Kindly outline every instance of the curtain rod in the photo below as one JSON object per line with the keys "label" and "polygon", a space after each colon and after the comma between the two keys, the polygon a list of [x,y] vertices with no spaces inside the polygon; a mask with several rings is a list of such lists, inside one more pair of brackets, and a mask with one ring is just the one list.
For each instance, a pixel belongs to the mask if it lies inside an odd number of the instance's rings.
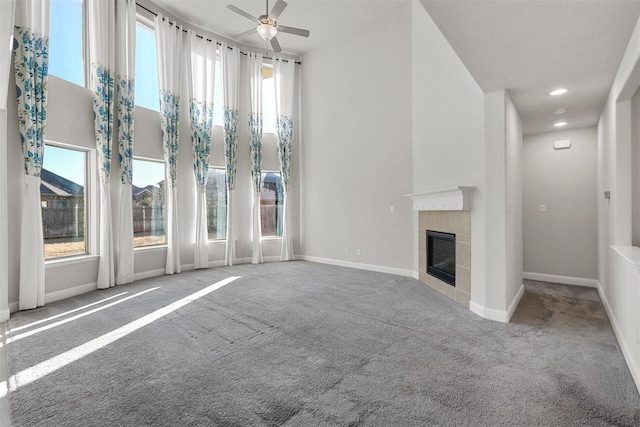
{"label": "curtain rod", "polygon": [[[157,12],[149,9],[140,3],[136,3],[137,6],[140,7],[155,16],[158,16]],[[203,39],[209,42],[213,42],[214,41],[198,34],[197,33],[195,37]],[[263,56],[263,58],[273,60],[274,58],[267,56]],[[249,54],[240,50],[240,53],[245,56]],[[171,21],[168,21],[170,25],[178,25]],[[299,65],[302,63],[298,61],[294,61],[295,64]],[[183,32],[188,34],[188,31],[186,29],[182,29]],[[217,46],[222,46],[222,43],[216,42]],[[289,62],[289,59],[281,59],[285,62]],[[233,49],[232,47],[228,46],[228,49]],[[163,21],[167,18],[163,17]]]}

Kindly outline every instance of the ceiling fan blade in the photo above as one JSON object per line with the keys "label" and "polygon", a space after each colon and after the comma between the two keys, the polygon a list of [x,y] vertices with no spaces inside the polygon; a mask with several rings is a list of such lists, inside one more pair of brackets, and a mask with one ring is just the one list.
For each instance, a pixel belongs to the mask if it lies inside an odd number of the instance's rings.
{"label": "ceiling fan blade", "polygon": [[273,37],[270,41],[272,47],[274,51],[275,52],[277,53],[282,51],[281,47],[276,37]]}
{"label": "ceiling fan blade", "polygon": [[232,5],[226,5],[227,9],[233,11],[246,18],[257,22],[258,20],[257,18],[242,10]]}
{"label": "ceiling fan blade", "polygon": [[256,29],[254,28],[251,29],[241,33],[234,36],[233,35],[233,39],[241,39],[251,35],[257,34]]}
{"label": "ceiling fan blade", "polygon": [[269,15],[275,22],[277,19],[281,14],[287,6],[287,3],[283,0],[278,0],[274,6],[273,7]]}
{"label": "ceiling fan blade", "polygon": [[280,32],[292,34],[305,37],[309,37],[310,33],[309,30],[292,27],[284,26],[278,26],[277,28]]}

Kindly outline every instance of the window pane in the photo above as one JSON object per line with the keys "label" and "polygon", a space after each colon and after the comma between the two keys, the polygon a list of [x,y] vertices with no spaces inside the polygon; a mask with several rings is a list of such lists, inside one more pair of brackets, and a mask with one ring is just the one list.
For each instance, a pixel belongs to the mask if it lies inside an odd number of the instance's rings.
{"label": "window pane", "polygon": [[260,197],[261,225],[261,231],[263,237],[273,236],[282,237],[282,228],[283,204],[284,200],[283,189],[281,181],[281,176],[279,172],[262,172],[262,180],[263,184]]}
{"label": "window pane", "polygon": [[83,87],[83,15],[82,0],[50,0],[50,49],[48,69],[49,73]]}
{"label": "window pane", "polygon": [[157,60],[155,32],[138,22],[136,29],[136,40],[135,93],[135,104],[142,107],[156,111],[160,111],[159,103],[158,65]]}
{"label": "window pane", "polygon": [[133,179],[132,194],[133,216],[134,247],[140,247],[165,244],[165,228],[164,224],[165,200],[164,184],[165,174],[165,163],[133,159]]}
{"label": "window pane", "polygon": [[221,67],[221,63],[219,59],[216,62],[215,74],[214,89],[214,106],[213,121],[214,125],[224,126],[224,99],[222,81]]}
{"label": "window pane", "polygon": [[263,132],[276,133],[276,116],[275,91],[274,84],[273,69],[265,67],[263,70]]}
{"label": "window pane", "polygon": [[86,156],[85,152],[48,145],[45,145],[43,170],[41,176],[41,184],[40,188],[45,258],[47,259],[86,253],[85,216],[85,208]]}
{"label": "window pane", "polygon": [[209,240],[213,240],[226,239],[227,200],[226,185],[226,170],[217,168],[209,168],[208,173],[208,179],[206,188],[207,210],[207,227]]}

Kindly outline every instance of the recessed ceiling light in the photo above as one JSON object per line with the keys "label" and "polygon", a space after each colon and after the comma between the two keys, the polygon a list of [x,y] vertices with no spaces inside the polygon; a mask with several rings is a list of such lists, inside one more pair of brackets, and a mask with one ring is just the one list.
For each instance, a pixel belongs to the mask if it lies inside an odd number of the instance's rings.
{"label": "recessed ceiling light", "polygon": [[558,88],[560,89],[553,90],[553,91],[549,93],[549,95],[554,96],[565,94],[568,90],[564,88]]}
{"label": "recessed ceiling light", "polygon": [[554,109],[553,112],[555,115],[559,115],[563,114],[567,111],[567,107],[558,107]]}
{"label": "recessed ceiling light", "polygon": [[557,122],[553,125],[556,127],[562,127],[567,125],[567,122],[566,122],[560,121],[562,122]]}

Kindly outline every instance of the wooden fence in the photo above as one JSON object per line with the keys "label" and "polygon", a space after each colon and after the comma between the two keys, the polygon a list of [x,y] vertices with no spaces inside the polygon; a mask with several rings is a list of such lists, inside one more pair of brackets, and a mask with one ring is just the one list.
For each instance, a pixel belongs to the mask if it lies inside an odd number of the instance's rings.
{"label": "wooden fence", "polygon": [[[45,240],[74,241],[84,237],[85,233],[85,215],[83,206],[76,207],[42,207],[43,236]],[[133,228],[135,236],[164,235],[164,207],[155,207],[133,206]]]}
{"label": "wooden fence", "polygon": [[81,205],[76,207],[66,207],[62,208],[54,207],[42,207],[43,236],[45,240],[59,239],[64,240],[76,240],[80,237],[84,237],[85,230],[84,209]]}

